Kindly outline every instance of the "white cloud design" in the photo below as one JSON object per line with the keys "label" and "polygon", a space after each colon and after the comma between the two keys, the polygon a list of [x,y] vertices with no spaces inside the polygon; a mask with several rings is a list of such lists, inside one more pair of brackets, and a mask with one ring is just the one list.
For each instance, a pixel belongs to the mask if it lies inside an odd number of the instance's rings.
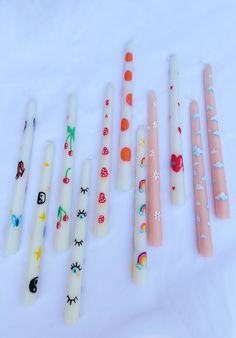
{"label": "white cloud design", "polygon": [[220,193],[216,196],[215,197],[216,200],[220,201],[224,201],[228,200],[228,196],[223,192]]}

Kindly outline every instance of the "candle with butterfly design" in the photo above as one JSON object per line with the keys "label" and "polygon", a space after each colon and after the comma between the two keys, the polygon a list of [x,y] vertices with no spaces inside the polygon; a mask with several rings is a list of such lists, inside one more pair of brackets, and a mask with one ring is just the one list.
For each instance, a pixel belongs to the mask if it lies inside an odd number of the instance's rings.
{"label": "candle with butterfly design", "polygon": [[208,137],[210,152],[211,173],[212,177],[213,194],[214,200],[215,213],[218,218],[230,218],[230,208],[227,185],[225,174],[224,166],[221,143],[219,130],[218,119],[216,108],[216,104],[213,83],[212,73],[212,69],[211,65],[207,64],[204,70],[204,82],[205,100],[207,119],[208,133]]}
{"label": "candle with butterfly design", "polygon": [[105,91],[105,101],[103,129],[102,144],[100,158],[99,171],[97,187],[97,193],[96,204],[95,217],[94,234],[97,236],[103,236],[107,233],[108,229],[108,224],[109,192],[110,170],[111,146],[111,139],[112,117],[112,113],[113,89],[111,84],[108,84]]}
{"label": "candle with butterfly design", "polygon": [[84,255],[84,249],[87,223],[88,205],[90,178],[91,165],[90,160],[85,160],[82,167],[81,176],[81,186],[78,201],[78,205],[77,220],[75,226],[75,230],[73,242],[72,251],[71,263],[69,269],[69,280],[66,298],[65,311],[65,322],[68,324],[74,324],[78,320],[80,312],[81,295],[81,287],[83,267]]}
{"label": "candle with butterfly design", "polygon": [[55,248],[59,251],[63,251],[67,249],[69,245],[70,227],[71,208],[72,198],[72,178],[73,172],[74,152],[76,124],[77,103],[77,99],[75,95],[70,95],[68,101],[67,129],[67,131],[64,146],[64,151],[63,176],[61,180],[61,189],[59,199],[59,205],[57,211],[57,216],[55,240]]}
{"label": "candle with butterfly design", "polygon": [[43,243],[47,213],[47,206],[48,206],[52,167],[53,161],[54,148],[52,142],[48,142],[45,149],[45,153],[42,167],[41,176],[41,181],[39,191],[37,197],[37,201],[35,220],[32,230],[32,234],[30,240],[29,257],[28,264],[26,272],[26,276],[24,296],[24,302],[28,304],[33,303],[36,299],[38,292],[38,288],[39,274],[42,255],[43,249]]}
{"label": "candle with butterfly design", "polygon": [[212,244],[210,222],[208,203],[207,189],[205,175],[204,162],[202,146],[201,135],[200,120],[199,109],[198,105],[196,101],[192,101],[190,107],[191,126],[192,142],[192,155],[193,175],[194,191],[195,201],[196,223],[197,238],[198,250],[201,256],[212,256]]}
{"label": "candle with butterfly design", "polygon": [[147,232],[146,209],[146,179],[145,156],[145,131],[143,127],[139,127],[137,131],[136,140],[136,165],[135,192],[135,200],[134,235],[134,243],[133,266],[133,279],[136,284],[140,286],[145,284],[147,279]]}
{"label": "candle with butterfly design", "polygon": [[31,154],[35,127],[35,119],[36,105],[34,101],[30,101],[27,106],[27,114],[24,126],[23,138],[20,150],[20,154],[15,179],[15,183],[13,191],[13,198],[11,207],[10,212],[10,220],[9,225],[7,230],[7,234],[5,246],[5,251],[7,255],[14,254],[18,251],[20,244],[20,238],[23,221],[24,203],[27,190],[27,183],[30,165]]}
{"label": "candle with butterfly design", "polygon": [[124,72],[122,100],[122,105],[120,131],[119,156],[118,163],[118,189],[125,191],[130,189],[132,185],[132,154],[131,129],[132,107],[132,99],[133,87],[132,83],[133,77],[133,54],[131,42],[126,46],[125,55]]}
{"label": "candle with butterfly design", "polygon": [[180,116],[180,108],[179,85],[179,81],[178,77],[179,75],[176,55],[170,55],[169,88],[169,102],[170,134],[171,170],[171,199],[173,204],[179,205],[183,205],[185,202],[185,193],[184,170],[183,154],[182,145],[182,132]]}

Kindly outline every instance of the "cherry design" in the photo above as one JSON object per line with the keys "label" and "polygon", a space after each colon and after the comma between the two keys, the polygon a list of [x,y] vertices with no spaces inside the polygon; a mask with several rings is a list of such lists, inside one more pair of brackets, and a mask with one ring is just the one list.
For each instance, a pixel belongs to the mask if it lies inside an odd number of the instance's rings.
{"label": "cherry design", "polygon": [[68,149],[69,148],[68,154],[69,156],[73,156],[73,152],[72,147],[73,149],[73,143],[75,139],[75,128],[71,128],[69,125],[67,128],[67,135],[66,140],[64,145],[64,149]]}
{"label": "cherry design", "polygon": [[106,197],[104,193],[102,192],[99,194],[98,201],[100,204],[104,204],[106,201]]}
{"label": "cherry design", "polygon": [[103,130],[103,136],[107,136],[109,133],[109,131],[107,127],[106,126]]}
{"label": "cherry design", "polygon": [[182,167],[183,169],[183,160],[182,155],[175,156],[177,155],[173,154],[172,153],[171,160],[171,166],[174,171],[178,173],[181,169]]}
{"label": "cherry design", "polygon": [[107,147],[103,147],[102,154],[103,155],[108,155],[109,153],[109,151]]}
{"label": "cherry design", "polygon": [[98,218],[98,223],[100,224],[104,223],[105,219],[104,215],[100,215]]}
{"label": "cherry design", "polygon": [[104,167],[103,167],[100,172],[100,177],[105,178],[106,176],[107,178],[109,174],[107,169]]}
{"label": "cherry design", "polygon": [[58,220],[56,224],[56,228],[59,229],[61,228],[61,224],[62,220],[65,222],[69,220],[69,217],[64,209],[60,206],[59,206],[57,214],[57,220]]}
{"label": "cherry design", "polygon": [[71,169],[72,168],[68,168],[66,171],[65,176],[63,179],[63,183],[68,184],[70,181],[69,177],[68,179],[68,174]]}

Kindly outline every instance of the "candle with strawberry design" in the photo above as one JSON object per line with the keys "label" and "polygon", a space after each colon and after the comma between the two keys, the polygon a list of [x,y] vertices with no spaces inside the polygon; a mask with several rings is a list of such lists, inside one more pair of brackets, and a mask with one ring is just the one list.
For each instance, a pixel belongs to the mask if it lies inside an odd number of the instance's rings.
{"label": "candle with strawberry design", "polygon": [[112,85],[109,83],[105,89],[104,108],[104,112],[102,132],[102,139],[100,159],[98,174],[97,189],[96,208],[95,212],[94,229],[94,234],[97,236],[103,236],[107,233],[108,229],[108,222],[109,192],[110,170],[111,148],[111,139],[112,117],[113,91]]}
{"label": "candle with strawberry design", "polygon": [[72,199],[73,170],[74,160],[74,153],[76,122],[77,104],[77,100],[75,95],[70,95],[68,101],[68,111],[67,120],[66,135],[64,145],[64,153],[63,170],[62,168],[63,175],[61,181],[61,188],[59,198],[59,204],[57,214],[56,228],[55,241],[55,246],[56,250],[61,251],[65,250],[69,247],[70,224],[71,207]]}
{"label": "candle with strawberry design", "polygon": [[185,202],[185,193],[184,170],[183,154],[182,145],[182,132],[180,114],[180,107],[179,86],[178,71],[176,55],[170,55],[169,86],[169,101],[170,135],[170,157],[171,179],[171,199],[173,204],[179,205],[183,205]]}
{"label": "candle with strawberry design", "polygon": [[30,101],[27,106],[27,114],[24,125],[23,136],[17,168],[15,176],[15,183],[13,191],[13,197],[11,206],[10,219],[7,234],[5,246],[5,251],[7,255],[14,254],[18,251],[20,243],[20,239],[22,224],[22,219],[24,211],[24,205],[26,194],[26,190],[29,171],[31,155],[35,126],[35,118],[36,106],[34,101]]}

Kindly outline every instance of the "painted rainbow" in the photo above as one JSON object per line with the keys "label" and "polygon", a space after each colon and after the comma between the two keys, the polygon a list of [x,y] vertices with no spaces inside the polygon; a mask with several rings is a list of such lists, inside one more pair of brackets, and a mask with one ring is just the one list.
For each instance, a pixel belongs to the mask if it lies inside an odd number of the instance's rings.
{"label": "painted rainbow", "polygon": [[139,212],[140,216],[143,216],[145,214],[146,210],[146,204],[144,204],[140,207]]}
{"label": "painted rainbow", "polygon": [[140,270],[144,267],[146,266],[147,262],[147,254],[144,250],[144,252],[140,253],[137,259],[137,262],[136,267]]}
{"label": "painted rainbow", "polygon": [[141,166],[143,168],[145,164],[145,157],[142,157],[140,164],[140,168]]}
{"label": "painted rainbow", "polygon": [[139,192],[141,192],[141,193],[145,191],[146,181],[145,179],[144,179],[140,181],[139,184]]}
{"label": "painted rainbow", "polygon": [[140,233],[145,233],[147,230],[147,224],[146,223],[142,223],[140,227]]}

